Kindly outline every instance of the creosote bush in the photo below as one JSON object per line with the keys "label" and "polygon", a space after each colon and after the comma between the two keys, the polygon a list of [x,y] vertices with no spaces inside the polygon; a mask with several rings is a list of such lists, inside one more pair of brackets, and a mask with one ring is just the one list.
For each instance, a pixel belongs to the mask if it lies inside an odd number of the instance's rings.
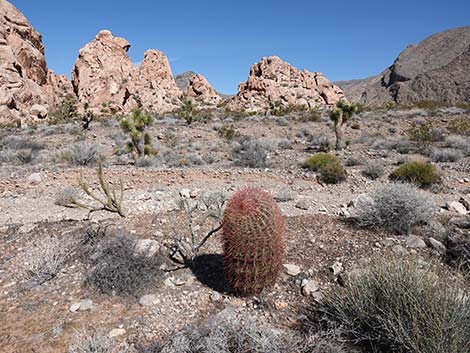
{"label": "creosote bush", "polygon": [[418,161],[411,161],[401,165],[390,174],[390,178],[391,180],[414,183],[421,187],[426,187],[439,182],[440,178],[439,172],[437,170],[432,164],[424,162]]}
{"label": "creosote bush", "polygon": [[430,196],[420,192],[413,185],[405,183],[394,183],[385,186],[375,191],[370,197],[365,197],[358,200],[356,220],[360,226],[372,228],[381,227],[392,231],[399,234],[408,234],[417,224],[426,223],[432,220],[437,210],[435,205]]}
{"label": "creosote bush", "polygon": [[433,149],[430,156],[431,160],[438,163],[441,162],[455,162],[463,158],[463,154],[461,151],[454,149]]}
{"label": "creosote bush", "polygon": [[326,153],[319,153],[312,156],[305,160],[302,166],[307,169],[315,171],[319,173],[320,180],[326,183],[335,184],[341,182],[345,180],[347,175],[345,170],[340,161],[334,156],[330,154]]}
{"label": "creosote bush", "polygon": [[332,327],[341,330],[344,337],[375,352],[445,353],[466,353],[470,351],[470,298],[464,288],[451,287],[440,279],[437,274],[428,269],[422,269],[417,262],[410,262],[401,260],[375,260],[366,267],[358,270],[350,276],[345,288],[337,288],[325,293],[325,298],[318,306],[312,305],[307,312],[307,325]]}

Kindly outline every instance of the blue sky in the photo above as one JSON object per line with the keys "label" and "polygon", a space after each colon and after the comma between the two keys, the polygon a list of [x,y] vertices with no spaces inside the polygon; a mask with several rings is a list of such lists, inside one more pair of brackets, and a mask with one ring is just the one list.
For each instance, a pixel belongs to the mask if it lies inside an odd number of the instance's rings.
{"label": "blue sky", "polygon": [[238,83],[246,80],[250,66],[264,56],[276,55],[302,69],[322,72],[332,81],[367,77],[378,73],[391,64],[398,54],[409,44],[418,42],[429,35],[449,28],[470,25],[470,0],[397,0],[393,1],[373,0],[356,1],[350,0],[318,1],[299,0],[281,1],[277,0],[197,1],[108,0],[52,1],[12,0],[11,2],[24,13],[34,27],[42,34],[46,49],[46,57],[50,68],[59,73],[70,74],[79,49],[92,39],[100,29],[109,29],[116,35],[124,37],[131,43],[130,56],[134,62],[140,62],[146,49],[153,48],[161,50],[167,54],[174,74],[190,70],[204,74],[217,90],[223,93],[236,93]]}

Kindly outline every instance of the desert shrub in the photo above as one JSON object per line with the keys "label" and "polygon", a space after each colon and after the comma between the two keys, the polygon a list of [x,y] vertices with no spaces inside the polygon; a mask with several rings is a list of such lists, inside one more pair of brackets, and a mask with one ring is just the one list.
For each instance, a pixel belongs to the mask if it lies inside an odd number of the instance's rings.
{"label": "desert shrub", "polygon": [[233,124],[229,124],[231,125],[224,125],[216,128],[219,137],[220,137],[228,141],[232,141],[240,136],[240,132],[235,128]]}
{"label": "desert shrub", "polygon": [[310,141],[311,147],[317,150],[322,152],[326,152],[330,150],[332,145],[331,142],[327,136],[323,135],[313,135]]}
{"label": "desert shrub", "polygon": [[306,323],[339,328],[345,338],[368,347],[375,352],[450,353],[464,353],[470,350],[470,299],[461,288],[450,287],[432,271],[421,269],[418,263],[399,260],[375,260],[349,277],[345,288],[337,288],[325,293],[325,299],[317,306],[312,306],[308,312]]}
{"label": "desert shrub", "polygon": [[289,139],[285,138],[284,138],[277,141],[277,147],[284,150],[293,149],[292,143]]}
{"label": "desert shrub", "polygon": [[297,196],[296,192],[291,189],[292,188],[286,187],[282,187],[277,193],[274,199],[279,202],[286,202],[295,200]]}
{"label": "desert shrub", "polygon": [[96,332],[91,332],[81,331],[74,334],[74,340],[70,346],[69,345],[68,353],[124,353],[125,351],[121,350],[117,350],[117,346],[114,340],[104,333]]}
{"label": "desert shrub", "polygon": [[392,183],[377,190],[368,198],[359,199],[357,210],[356,219],[359,225],[363,227],[383,227],[399,234],[408,234],[414,226],[432,220],[436,211],[436,207],[430,197],[418,191],[413,185],[404,183]]}
{"label": "desert shrub", "polygon": [[241,136],[232,146],[232,157],[236,165],[244,167],[257,168],[264,168],[268,167],[268,152],[271,148],[266,142],[258,139],[255,139],[249,136]]}
{"label": "desert shrub", "polygon": [[73,203],[80,199],[81,196],[79,191],[73,187],[66,187],[58,192],[56,195],[55,200],[55,204],[58,205],[66,207],[75,207],[77,206]]}
{"label": "desert shrub", "polygon": [[314,155],[305,160],[303,164],[303,168],[308,169],[314,171],[319,171],[326,166],[330,164],[340,163],[339,162],[339,160],[333,155],[326,153],[318,153]]}
{"label": "desert shrub", "polygon": [[435,142],[444,140],[444,135],[440,130],[435,128],[432,123],[426,122],[422,124],[413,123],[411,127],[407,131],[408,139],[416,143],[418,147],[425,147],[430,145]]}
{"label": "desert shrub", "polygon": [[332,163],[328,164],[322,168],[321,167],[320,174],[320,180],[328,184],[336,184],[341,182],[345,180],[347,175],[345,170],[343,166],[339,162],[337,163]]}
{"label": "desert shrub", "polygon": [[22,165],[34,163],[40,154],[40,153],[46,146],[32,139],[28,138],[29,139],[16,136],[6,136],[0,140],[0,164],[4,163],[16,165]]}
{"label": "desert shrub", "polygon": [[430,157],[433,162],[455,162],[463,158],[463,154],[461,151],[454,149],[438,149],[436,148],[431,151]]}
{"label": "desert shrub", "polygon": [[326,153],[319,153],[312,156],[305,160],[302,166],[303,168],[315,171],[319,173],[320,180],[326,183],[334,184],[346,180],[346,172],[340,161],[334,156],[330,154]]}
{"label": "desert shrub", "polygon": [[60,162],[68,162],[74,165],[79,166],[85,166],[95,164],[101,158],[100,153],[100,148],[95,144],[82,141],[72,144],[70,147],[60,150],[55,159]]}
{"label": "desert shrub", "polygon": [[370,179],[374,180],[380,177],[384,174],[384,168],[383,163],[382,163],[378,161],[375,161],[368,163],[362,172],[362,174]]}
{"label": "desert shrub", "polygon": [[162,258],[158,254],[153,256],[143,253],[138,248],[138,244],[136,239],[126,234],[118,234],[113,236],[109,236],[97,244],[97,252],[92,256],[92,260],[94,267],[92,271],[88,276],[86,282],[96,288],[99,292],[110,295],[135,296],[141,295],[144,290],[157,285],[161,280],[162,276],[162,272],[160,268],[162,264]]}
{"label": "desert shrub", "polygon": [[404,139],[398,139],[394,138],[388,139],[378,138],[370,141],[372,142],[371,148],[379,150],[394,150],[401,154],[407,154],[417,152],[417,148],[414,143],[408,140]]}
{"label": "desert shrub", "polygon": [[448,237],[445,239],[446,245],[446,258],[447,262],[459,269],[470,279],[470,239],[460,239],[457,237]]}
{"label": "desert shrub", "polygon": [[49,124],[53,124],[64,123],[70,121],[78,116],[78,112],[77,107],[78,103],[76,98],[72,95],[66,95],[61,101],[54,111],[50,112],[51,119],[49,120]]}
{"label": "desert shrub", "polygon": [[166,342],[161,350],[156,350],[153,352],[166,353],[174,353],[178,352],[193,353],[282,353],[288,352],[300,353],[299,344],[299,338],[289,330],[277,329],[261,323],[253,317],[246,315],[237,316],[235,313],[229,313],[225,315],[224,311],[213,318],[206,324],[195,327],[189,327],[175,334]]}
{"label": "desert shrub", "polygon": [[363,163],[362,159],[354,156],[351,156],[347,158],[344,163],[345,166],[357,166],[363,164]]}
{"label": "desert shrub", "polygon": [[446,137],[445,142],[446,146],[451,147],[455,149],[461,150],[465,156],[470,156],[470,138],[457,135],[451,135]]}
{"label": "desert shrub", "polygon": [[470,121],[468,117],[464,116],[461,117],[451,121],[448,126],[448,130],[452,133],[454,134],[470,136]]}
{"label": "desert shrub", "polygon": [[414,183],[422,187],[428,186],[439,182],[440,178],[439,172],[437,170],[432,164],[419,161],[411,161],[401,165],[390,174],[390,179],[397,181],[409,182]]}
{"label": "desert shrub", "polygon": [[71,238],[44,238],[28,244],[23,252],[18,255],[18,274],[22,280],[31,280],[38,284],[41,284],[52,279],[56,276],[71,257],[78,242]]}

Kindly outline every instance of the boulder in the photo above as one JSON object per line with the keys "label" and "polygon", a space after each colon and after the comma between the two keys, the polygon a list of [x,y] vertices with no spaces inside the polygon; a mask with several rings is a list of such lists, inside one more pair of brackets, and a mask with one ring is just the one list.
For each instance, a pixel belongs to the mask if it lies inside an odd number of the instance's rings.
{"label": "boulder", "polygon": [[6,0],[0,0],[0,11],[2,15],[0,22],[0,123],[7,123],[13,121],[27,121],[46,118],[49,110],[53,109],[59,99],[59,91],[54,85],[61,80],[61,85],[70,87],[65,77],[57,78],[53,72],[48,69],[44,54],[44,47],[41,36],[29,23],[22,13]]}
{"label": "boulder", "polygon": [[91,110],[98,114],[104,110],[128,112],[137,107],[154,112],[167,112],[175,109],[178,105],[182,92],[177,86],[172,74],[168,59],[162,52],[155,50],[148,50],[145,54],[142,63],[135,68],[128,54],[130,43],[123,38],[114,36],[109,30],[101,30],[93,40],[84,46],[80,51],[73,70],[72,81],[75,90],[81,103],[88,103]]}
{"label": "boulder", "polygon": [[228,107],[233,110],[260,111],[266,110],[273,106],[302,106],[306,108],[312,108],[326,106],[332,106],[345,97],[341,88],[331,83],[323,74],[316,72],[302,71],[283,61],[277,56],[263,57],[261,61],[251,67],[250,73],[247,81],[239,85],[237,95],[230,100]]}
{"label": "boulder", "polygon": [[223,99],[215,90],[210,84],[204,76],[200,74],[193,74],[189,79],[188,85],[183,95],[187,98],[195,100],[197,104],[198,103],[205,105],[216,105],[222,103]]}

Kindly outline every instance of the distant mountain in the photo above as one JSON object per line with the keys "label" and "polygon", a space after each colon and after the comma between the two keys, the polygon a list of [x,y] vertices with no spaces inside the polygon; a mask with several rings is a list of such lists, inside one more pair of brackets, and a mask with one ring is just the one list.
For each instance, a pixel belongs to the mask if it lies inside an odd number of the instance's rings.
{"label": "distant mountain", "polygon": [[401,53],[392,65],[377,76],[364,80],[344,81],[337,84],[344,89],[346,95],[350,100],[369,105],[381,105],[391,102],[404,104],[427,100],[436,101],[453,104],[461,102],[470,102],[470,25],[445,31],[432,35],[417,45],[410,45]]}

